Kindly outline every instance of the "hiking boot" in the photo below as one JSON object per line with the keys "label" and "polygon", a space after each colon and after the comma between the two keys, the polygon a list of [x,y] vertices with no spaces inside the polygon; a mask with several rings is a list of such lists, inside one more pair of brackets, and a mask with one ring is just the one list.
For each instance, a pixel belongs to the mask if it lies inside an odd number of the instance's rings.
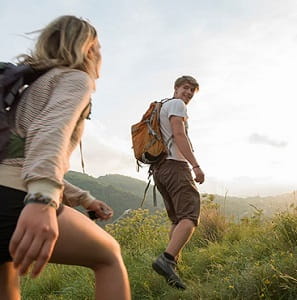
{"label": "hiking boot", "polygon": [[186,289],[186,287],[177,274],[175,270],[176,268],[176,262],[169,259],[164,256],[164,254],[161,254],[152,264],[152,268],[159,274],[165,277],[166,280],[169,285],[178,289],[182,289],[182,290]]}

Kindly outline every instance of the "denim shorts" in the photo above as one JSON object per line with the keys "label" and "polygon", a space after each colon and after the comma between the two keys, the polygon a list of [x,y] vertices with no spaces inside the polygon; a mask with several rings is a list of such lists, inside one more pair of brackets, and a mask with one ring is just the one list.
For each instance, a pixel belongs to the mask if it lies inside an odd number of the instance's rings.
{"label": "denim shorts", "polygon": [[163,198],[166,210],[169,218],[173,224],[178,224],[181,219],[191,219],[196,227],[198,225],[200,212],[200,195],[193,179],[190,168],[186,162],[168,159],[153,169],[153,174],[155,183],[159,191]]}

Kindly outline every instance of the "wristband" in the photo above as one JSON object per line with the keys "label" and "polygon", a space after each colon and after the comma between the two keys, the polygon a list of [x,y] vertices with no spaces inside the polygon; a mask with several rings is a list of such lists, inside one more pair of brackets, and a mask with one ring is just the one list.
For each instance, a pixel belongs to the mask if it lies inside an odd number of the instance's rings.
{"label": "wristband", "polygon": [[58,207],[58,206],[56,202],[49,197],[47,196],[45,196],[40,193],[35,193],[31,194],[27,194],[24,199],[24,204],[26,205],[30,203],[37,203],[47,205],[52,207],[56,209],[57,211]]}

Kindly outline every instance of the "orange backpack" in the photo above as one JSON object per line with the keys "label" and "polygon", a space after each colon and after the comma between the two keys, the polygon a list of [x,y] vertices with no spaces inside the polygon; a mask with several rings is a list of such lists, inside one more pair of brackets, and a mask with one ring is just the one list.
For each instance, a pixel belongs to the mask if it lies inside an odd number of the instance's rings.
{"label": "orange backpack", "polygon": [[155,101],[151,103],[148,109],[142,117],[141,121],[131,126],[132,142],[132,147],[134,151],[134,155],[137,161],[138,166],[140,162],[146,164],[153,164],[158,162],[165,158],[168,152],[167,146],[162,137],[162,134],[160,128],[160,111],[162,104],[172,99],[164,99],[160,101]]}

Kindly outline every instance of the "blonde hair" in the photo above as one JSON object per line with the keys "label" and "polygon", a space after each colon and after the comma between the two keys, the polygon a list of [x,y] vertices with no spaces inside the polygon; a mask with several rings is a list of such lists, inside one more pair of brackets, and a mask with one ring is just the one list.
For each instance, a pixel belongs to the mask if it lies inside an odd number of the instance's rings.
{"label": "blonde hair", "polygon": [[66,15],[58,18],[53,21],[40,31],[40,34],[35,45],[35,49],[28,55],[19,55],[19,62],[22,63],[31,65],[34,69],[42,69],[63,66],[84,71],[94,78],[98,77],[97,65],[101,58],[100,53],[98,48],[98,53],[93,53],[93,56],[88,55],[89,50],[97,41],[97,33],[95,28],[86,21],[80,18]]}
{"label": "blonde hair", "polygon": [[177,78],[174,84],[174,88],[180,87],[182,85],[186,83],[187,83],[195,87],[195,90],[198,91],[199,89],[199,85],[197,81],[194,77],[186,75],[178,78]]}

